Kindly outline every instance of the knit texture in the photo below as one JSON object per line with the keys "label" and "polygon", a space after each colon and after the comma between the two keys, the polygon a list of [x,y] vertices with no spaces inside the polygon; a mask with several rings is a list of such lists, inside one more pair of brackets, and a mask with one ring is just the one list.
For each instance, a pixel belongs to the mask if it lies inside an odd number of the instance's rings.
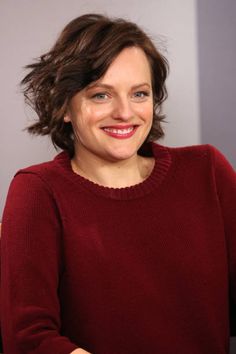
{"label": "knit texture", "polygon": [[126,188],[114,188],[102,187],[72,172],[69,156],[63,151],[52,161],[24,169],[18,172],[11,183],[3,216],[2,239],[1,249],[2,255],[1,273],[2,329],[4,354],[68,354],[78,347],[95,354],[225,354],[229,352],[229,299],[236,300],[236,175],[232,168],[219,151],[207,145],[178,148],[169,148],[152,143],[151,147],[156,161],[151,175],[142,183]]}

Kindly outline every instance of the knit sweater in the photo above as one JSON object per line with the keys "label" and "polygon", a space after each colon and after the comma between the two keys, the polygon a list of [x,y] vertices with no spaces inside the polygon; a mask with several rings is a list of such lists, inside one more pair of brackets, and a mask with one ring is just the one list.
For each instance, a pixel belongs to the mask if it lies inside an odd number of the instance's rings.
{"label": "knit sweater", "polygon": [[94,354],[225,354],[229,352],[229,298],[236,299],[236,175],[232,168],[219,151],[208,145],[178,148],[168,148],[152,142],[151,146],[155,160],[155,165],[150,176],[140,184],[124,188],[111,188],[100,186],[74,173],[68,155],[63,151],[52,161],[27,168],[18,172],[11,183],[4,212],[2,232],[2,328],[4,354],[67,354],[80,347]]}

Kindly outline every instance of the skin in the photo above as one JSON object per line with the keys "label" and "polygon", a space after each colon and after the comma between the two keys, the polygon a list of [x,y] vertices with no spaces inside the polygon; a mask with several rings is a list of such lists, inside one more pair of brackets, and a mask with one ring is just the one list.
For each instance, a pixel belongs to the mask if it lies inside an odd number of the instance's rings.
{"label": "skin", "polygon": [[69,354],[92,354],[82,349],[77,349],[72,352]]}
{"label": "skin", "polygon": [[[136,153],[145,140],[152,126],[153,114],[153,100],[151,71],[148,60],[142,49],[135,47],[123,49],[112,63],[103,77],[78,93],[71,99],[67,113],[64,118],[65,122],[72,122],[75,138],[75,154],[72,160],[72,167],[75,172],[99,185],[116,188],[127,187],[141,182],[146,179],[153,169],[154,159],[141,157]],[[135,128],[131,133],[120,135],[112,128]],[[108,133],[105,129],[111,129]]]}

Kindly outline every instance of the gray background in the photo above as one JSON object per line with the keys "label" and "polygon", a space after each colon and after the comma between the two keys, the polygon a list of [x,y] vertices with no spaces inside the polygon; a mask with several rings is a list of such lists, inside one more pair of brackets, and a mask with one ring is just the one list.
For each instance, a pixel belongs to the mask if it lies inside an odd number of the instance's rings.
{"label": "gray background", "polygon": [[236,117],[235,113],[236,93],[236,0],[198,0],[197,5],[198,25],[197,29],[198,33],[198,45],[199,79],[201,132],[201,142],[214,144],[224,153],[236,168]]}
{"label": "gray background", "polygon": [[[147,1],[131,0],[93,0],[43,0],[39,1],[23,0],[0,0],[0,74],[1,86],[0,115],[1,128],[0,133],[0,159],[1,163],[0,182],[0,218],[2,213],[8,187],[11,179],[17,169],[35,163],[50,159],[56,154],[47,138],[31,138],[22,129],[32,120],[33,114],[24,104],[18,85],[24,74],[22,67],[50,48],[63,26],[71,19],[86,12],[97,12],[128,18],[135,21],[150,33],[170,62],[171,71],[168,80],[169,98],[165,106],[168,121],[165,125],[166,137],[162,143],[175,146],[203,143],[211,143],[220,149],[232,163],[236,167],[235,141],[236,129],[235,111],[236,91],[236,0],[151,0]],[[231,354],[236,353],[236,341],[231,340]]]}
{"label": "gray background", "polygon": [[[197,22],[198,44],[199,79],[200,107],[200,111],[201,143],[210,143],[218,147],[227,157],[236,168],[236,118],[235,114],[236,92],[236,0],[197,0]],[[231,354],[236,354],[236,337],[231,338]]]}
{"label": "gray background", "polygon": [[[197,21],[198,43],[199,83],[200,102],[201,140],[202,143],[210,143],[218,147],[236,168],[236,151],[235,147],[236,141],[236,118],[235,114],[236,92],[236,0],[197,0]],[[231,338],[231,354],[236,354],[236,337]]]}

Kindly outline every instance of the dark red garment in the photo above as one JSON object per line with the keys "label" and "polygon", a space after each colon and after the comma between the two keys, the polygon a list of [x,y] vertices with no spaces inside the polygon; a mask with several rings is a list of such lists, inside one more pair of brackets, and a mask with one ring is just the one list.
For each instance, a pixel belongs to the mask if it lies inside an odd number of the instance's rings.
{"label": "dark red garment", "polygon": [[182,148],[168,148],[151,144],[156,161],[152,174],[142,183],[131,187],[116,189],[99,186],[72,172],[69,156],[63,152],[52,161],[25,169],[18,172],[10,187],[3,218],[2,241],[2,325],[4,354],[68,354],[79,346],[94,354],[225,354],[229,352],[229,297],[236,298],[236,175],[227,161],[215,148],[208,146],[198,146]]}

